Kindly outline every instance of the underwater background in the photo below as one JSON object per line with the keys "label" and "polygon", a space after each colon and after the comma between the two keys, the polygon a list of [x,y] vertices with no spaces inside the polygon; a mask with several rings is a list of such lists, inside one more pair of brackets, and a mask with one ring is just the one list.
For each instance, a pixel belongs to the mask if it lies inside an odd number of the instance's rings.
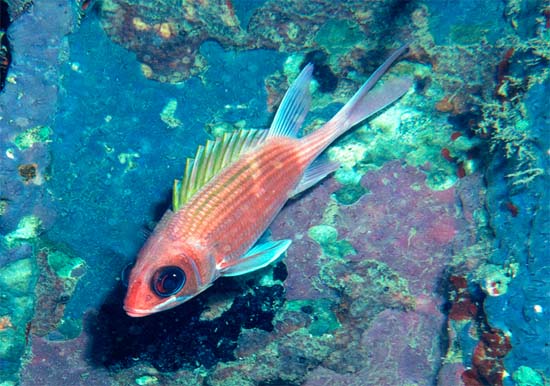
{"label": "underwater background", "polygon": [[[550,385],[549,163],[550,159],[550,2],[529,0],[377,0],[276,0],[0,0],[0,367],[0,385],[386,385]],[[415,85],[403,98],[337,141],[326,153],[342,167],[333,175],[287,204],[264,237],[294,240],[283,261],[247,276],[221,279],[206,292],[175,309],[139,319],[127,317],[121,306],[125,291],[121,271],[134,260],[148,233],[170,205],[172,181],[182,175],[186,158],[194,156],[197,145],[231,130],[268,127],[287,87],[307,61],[315,64],[312,110],[306,119],[305,132],[313,131],[334,114],[393,50],[408,42],[409,50],[385,76],[414,75]]]}

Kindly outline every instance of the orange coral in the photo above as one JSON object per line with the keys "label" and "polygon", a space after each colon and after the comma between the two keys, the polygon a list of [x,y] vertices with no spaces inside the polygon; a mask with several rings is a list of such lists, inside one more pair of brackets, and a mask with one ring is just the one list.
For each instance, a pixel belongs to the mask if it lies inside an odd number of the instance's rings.
{"label": "orange coral", "polygon": [[18,171],[20,176],[23,178],[24,182],[28,182],[35,178],[37,175],[37,169],[38,165],[35,163],[32,163],[28,164],[23,164],[19,166],[18,167]]}
{"label": "orange coral", "polygon": [[11,319],[7,316],[4,316],[0,317],[0,331],[4,330],[8,328],[12,328],[13,326],[11,322]]}

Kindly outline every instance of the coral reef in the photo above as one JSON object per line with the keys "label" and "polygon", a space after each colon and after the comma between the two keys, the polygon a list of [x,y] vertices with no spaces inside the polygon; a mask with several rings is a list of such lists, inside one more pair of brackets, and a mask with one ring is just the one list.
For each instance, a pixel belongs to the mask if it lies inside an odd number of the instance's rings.
{"label": "coral reef", "polygon": [[[6,74],[6,50],[0,47],[0,74],[7,76],[0,100],[0,382],[9,385],[59,384],[318,385],[386,385],[401,384],[476,385],[544,385],[548,380],[548,268],[545,257],[548,223],[549,116],[545,108],[550,90],[548,76],[550,16],[547,5],[518,0],[500,2],[382,1],[174,1],[7,1],[11,25],[0,41],[5,48],[7,35],[13,56]],[[124,291],[119,273],[133,257],[142,242],[140,236],[166,208],[172,179],[180,174],[183,160],[208,135],[216,136],[237,128],[266,127],[288,84],[308,61],[315,64],[312,111],[304,132],[315,130],[350,97],[387,52],[403,42],[410,42],[409,53],[386,76],[414,74],[416,89],[332,146],[326,156],[342,165],[335,175],[287,204],[265,237],[293,239],[287,257],[276,265],[246,277],[221,280],[204,294],[173,310],[143,319],[129,319],[120,308]]]}
{"label": "coral reef", "polygon": [[79,278],[83,275],[85,267],[85,262],[78,257],[64,252],[42,242],[35,245],[37,269],[39,273],[34,291],[36,300],[33,318],[31,324],[31,332],[36,335],[43,336],[57,329],[63,321],[62,320],[66,304],[70,301]]}
{"label": "coral reef", "polygon": [[46,0],[34,5],[32,13],[26,13],[32,2],[8,1],[9,18],[13,22],[8,29],[12,54],[12,61],[6,79],[6,86],[0,95],[0,197],[2,204],[0,220],[0,268],[2,300],[0,306],[0,317],[2,321],[0,357],[0,382],[16,384],[22,357],[31,342],[32,320],[43,296],[56,294],[36,294],[37,282],[47,282],[39,278],[41,267],[36,258],[37,237],[51,225],[54,217],[46,193],[44,182],[50,162],[47,146],[52,130],[50,129],[57,106],[59,66],[62,62],[63,38],[73,28],[72,20],[68,5]]}
{"label": "coral reef", "polygon": [[0,381],[9,381],[15,384],[21,362],[21,358],[25,352],[28,343],[29,335],[28,327],[32,317],[34,308],[34,301],[33,290],[36,282],[37,268],[32,258],[22,258],[2,266],[0,270],[0,290],[2,294],[0,302]]}
{"label": "coral reef", "polygon": [[502,385],[505,378],[510,375],[504,369],[503,359],[511,349],[510,338],[497,329],[492,331],[483,333],[478,344],[475,346],[472,362],[473,368],[465,371],[462,375],[462,379],[466,386],[473,386],[485,383],[492,385],[498,386]]}
{"label": "coral reef", "polygon": [[141,63],[141,70],[146,77],[164,82],[180,82],[203,71],[206,64],[199,50],[200,45],[207,40],[214,40],[226,47],[238,47],[244,45],[244,34],[229,2],[222,0],[217,0],[205,2],[185,1],[186,2],[166,1],[155,2],[145,1],[131,2],[120,0],[108,0],[101,3],[102,24],[104,29],[114,41],[135,52],[138,59]]}
{"label": "coral reef", "polygon": [[[394,12],[396,8],[404,6],[403,2],[395,1],[385,1],[370,3],[355,0],[342,3],[323,0],[306,3],[284,0],[282,1],[269,1],[255,11],[250,20],[247,29],[255,42],[255,46],[269,48],[289,52],[298,50],[303,51],[315,47],[327,51],[331,56],[331,60],[346,60],[345,56],[353,49],[364,34],[381,36],[388,32],[392,34],[389,27],[375,21],[386,18],[393,12],[396,19],[408,14],[406,7],[401,8],[399,12]],[[278,23],[270,23],[269,20],[278,20]]]}
{"label": "coral reef", "polygon": [[[19,371],[20,359],[26,351],[31,340],[31,334],[42,336],[53,331],[61,325],[65,306],[71,297],[79,278],[83,273],[84,262],[76,256],[72,256],[41,240],[38,232],[41,222],[35,217],[25,217],[21,221],[17,229],[4,237],[0,249],[3,259],[12,257],[13,261],[6,264],[3,260],[0,270],[0,289],[2,296],[0,303],[0,362],[2,366],[0,372],[0,380],[14,382]],[[65,328],[59,330],[68,333],[67,322]],[[74,333],[68,335],[74,338]]]}
{"label": "coral reef", "polygon": [[[44,2],[33,7],[33,13],[13,14],[17,7],[12,3],[8,9],[12,19],[18,18],[10,27],[10,38],[15,48],[13,52],[13,62],[8,75],[8,86],[0,95],[0,175],[2,179],[1,197],[7,204],[0,223],[0,231],[7,234],[16,227],[21,217],[39,212],[43,215],[48,214],[48,218],[40,219],[48,226],[51,222],[51,213],[41,207],[48,205],[44,198],[44,188],[41,184],[42,178],[47,175],[50,159],[47,147],[52,131],[50,127],[55,113],[59,87],[57,83],[60,65],[63,61],[61,57],[63,38],[72,28],[71,14],[62,12],[63,7],[51,2]],[[36,31],[42,32],[37,36]]]}
{"label": "coral reef", "polygon": [[17,19],[31,8],[33,4],[33,0],[4,0],[2,3],[7,5],[9,16],[12,21]]}
{"label": "coral reef", "polygon": [[[488,106],[484,108],[486,125],[481,126],[489,130],[494,152],[487,171],[488,183],[487,206],[491,216],[490,223],[495,236],[495,249],[490,259],[491,263],[506,271],[508,267],[514,267],[512,276],[501,296],[489,296],[483,301],[488,323],[509,337],[511,349],[503,361],[507,374],[513,375],[524,365],[550,378],[550,369],[546,360],[550,355],[544,343],[550,335],[550,327],[544,321],[550,305],[544,294],[549,286],[546,245],[549,214],[548,207],[548,175],[543,172],[549,168],[548,150],[550,146],[550,119],[545,105],[550,93],[548,31],[544,4],[534,5],[511,11],[510,18],[518,24],[514,36],[502,40],[501,45],[515,50],[502,58],[507,64],[499,67],[501,82],[495,90],[496,98],[492,103],[498,105],[498,109]],[[509,385],[512,381],[508,376],[503,382]],[[519,61],[531,64],[519,67]]]}
{"label": "coral reef", "polygon": [[[394,13],[394,8],[404,5],[400,1],[392,0],[369,3],[355,0],[343,3],[323,0],[310,3],[287,1],[268,1],[251,8],[246,6],[245,2],[234,9],[231,1],[220,0],[204,2],[196,1],[186,1],[182,3],[172,1],[144,2],[130,2],[122,0],[109,0],[101,3],[101,16],[103,28],[114,41],[135,52],[143,73],[146,77],[164,82],[180,82],[194,75],[203,73],[208,65],[200,52],[200,46],[207,40],[214,40],[226,49],[273,49],[285,52],[302,51],[312,49],[309,59],[319,65],[316,69],[314,76],[321,81],[321,89],[331,92],[338,80],[331,70],[332,66],[349,62],[352,55],[357,69],[361,61],[369,58],[367,47],[358,43],[364,34],[384,36],[389,27],[375,21],[389,16],[393,11],[393,16],[400,17],[408,15],[405,9]],[[245,29],[237,15],[252,11]],[[332,59],[342,62],[327,63],[317,55],[325,56],[329,53]],[[241,15],[242,20],[248,15]]]}
{"label": "coral reef", "polygon": [[33,337],[32,342],[32,357],[21,373],[21,385],[32,385],[38,383],[49,385],[58,383],[60,374],[63,374],[63,378],[68,384],[77,385],[95,384],[96,385],[107,385],[112,384],[112,378],[107,369],[103,369],[92,366],[86,358],[86,351],[89,344],[89,337],[84,334],[70,341],[53,341],[44,337]]}
{"label": "coral reef", "polygon": [[[505,158],[514,164],[515,171],[507,175],[513,185],[529,184],[532,180],[542,175],[544,170],[538,161],[537,153],[538,141],[538,127],[532,125],[529,119],[524,95],[529,92],[530,88],[545,82],[550,76],[550,71],[541,66],[550,61],[550,54],[539,52],[530,45],[530,41],[520,45],[518,41],[508,41],[500,43],[516,46],[511,53],[507,51],[503,59],[507,63],[505,71],[501,62],[498,69],[499,82],[495,91],[497,100],[489,101],[482,106],[483,119],[479,129],[483,135],[491,136],[491,150],[498,154],[503,154]],[[537,63],[541,70],[532,71],[532,75],[518,77],[510,74],[511,68],[518,66],[518,62],[526,60]],[[538,42],[543,40],[542,36],[531,40]]]}
{"label": "coral reef", "polygon": [[[317,370],[311,374],[313,378],[326,376],[339,382],[361,380],[359,384],[389,384],[407,379],[411,382],[430,383],[435,379],[440,353],[432,350],[440,344],[438,334],[433,332],[442,328],[445,317],[438,309],[445,300],[437,295],[439,282],[444,278],[444,271],[454,248],[467,245],[472,240],[459,238],[455,241],[455,235],[474,225],[466,225],[467,221],[456,217],[455,189],[439,192],[430,190],[425,184],[426,176],[420,171],[396,161],[385,164],[379,171],[368,172],[360,183],[369,192],[352,205],[340,206],[332,194],[340,187],[334,182],[324,183],[283,210],[272,226],[272,237],[277,238],[293,237],[295,241],[285,260],[289,267],[289,275],[284,284],[289,298],[316,299],[321,298],[330,299],[339,321],[344,328],[334,332],[336,341],[331,354],[322,362],[322,366],[330,370]],[[310,208],[326,201],[324,214],[312,216]],[[415,370],[406,367],[411,362],[416,364]],[[416,347],[415,353],[407,351],[409,347]],[[463,187],[474,193],[473,186]],[[387,352],[388,347],[393,347],[395,351]],[[354,375],[343,375],[351,371]]]}
{"label": "coral reef", "polygon": [[[460,113],[449,98],[440,101],[435,108],[450,114],[449,123],[469,126],[458,139],[465,135],[482,140],[482,146],[468,151],[460,158],[452,151],[441,151],[444,158],[466,169],[468,159],[486,153],[482,158],[490,165],[486,171],[488,212],[482,226],[486,228],[484,245],[494,244],[494,248],[483,246],[478,255],[485,256],[489,264],[469,258],[461,258],[457,274],[468,272],[452,297],[449,318],[450,344],[446,360],[452,364],[462,362],[473,368],[463,373],[462,381],[467,385],[512,384],[511,376],[521,365],[534,366],[539,372],[548,374],[548,367],[535,358],[549,356],[542,343],[550,334],[540,323],[546,304],[539,295],[548,284],[533,272],[541,272],[542,252],[540,240],[545,237],[536,229],[543,229],[547,211],[536,203],[545,196],[547,181],[542,171],[547,167],[548,157],[544,153],[548,147],[548,117],[541,108],[548,96],[548,41],[544,6],[512,1],[507,3],[505,12],[512,28],[500,27],[507,33],[488,39],[497,60],[487,60],[486,79],[483,89],[466,98],[472,107],[465,113]],[[531,237],[533,241],[528,253],[520,241]],[[533,316],[521,317],[518,309],[530,309]],[[535,215],[537,226],[527,225],[526,218]],[[486,340],[482,337],[496,333],[499,339]],[[531,288],[529,301],[523,294],[526,288]],[[519,65],[519,61],[531,63],[526,67]],[[463,61],[456,60],[457,69]],[[530,192],[525,190],[525,185],[530,185]],[[499,346],[505,339],[505,349]],[[489,146],[483,145],[488,137]],[[537,331],[530,335],[526,330]]]}

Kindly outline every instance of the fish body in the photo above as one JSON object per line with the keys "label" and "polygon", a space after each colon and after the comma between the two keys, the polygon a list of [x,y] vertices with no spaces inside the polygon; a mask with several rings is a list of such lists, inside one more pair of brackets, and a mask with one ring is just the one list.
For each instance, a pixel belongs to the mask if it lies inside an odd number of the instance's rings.
{"label": "fish body", "polygon": [[382,89],[369,92],[370,88],[407,47],[402,47],[383,64],[340,111],[320,129],[302,139],[296,136],[309,109],[310,103],[309,85],[313,66],[306,66],[286,94],[269,131],[243,130],[209,142],[205,147],[200,147],[194,160],[188,163],[182,181],[176,180],[174,187],[173,211],[168,210],[140,252],[130,275],[124,307],[128,315],[138,317],[173,308],[205,290],[220,276],[234,276],[244,274],[266,266],[278,259],[290,245],[290,240],[273,241],[253,246],[290,197],[313,185],[339,167],[336,163],[315,160],[331,142],[357,123],[399,98],[411,87],[410,78],[399,78],[385,83]]}

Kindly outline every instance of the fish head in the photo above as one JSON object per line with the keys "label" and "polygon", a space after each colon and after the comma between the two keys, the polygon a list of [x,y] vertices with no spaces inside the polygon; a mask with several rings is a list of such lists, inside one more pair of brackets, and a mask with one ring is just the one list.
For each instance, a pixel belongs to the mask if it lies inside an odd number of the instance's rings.
{"label": "fish head", "polygon": [[197,250],[187,243],[183,245],[168,240],[160,235],[153,234],[139,253],[137,261],[130,274],[128,282],[128,290],[124,302],[124,309],[129,316],[136,317],[141,317],[173,308],[192,298],[209,287],[214,280],[213,273],[214,269],[208,264],[210,259],[201,259],[201,251]]}

